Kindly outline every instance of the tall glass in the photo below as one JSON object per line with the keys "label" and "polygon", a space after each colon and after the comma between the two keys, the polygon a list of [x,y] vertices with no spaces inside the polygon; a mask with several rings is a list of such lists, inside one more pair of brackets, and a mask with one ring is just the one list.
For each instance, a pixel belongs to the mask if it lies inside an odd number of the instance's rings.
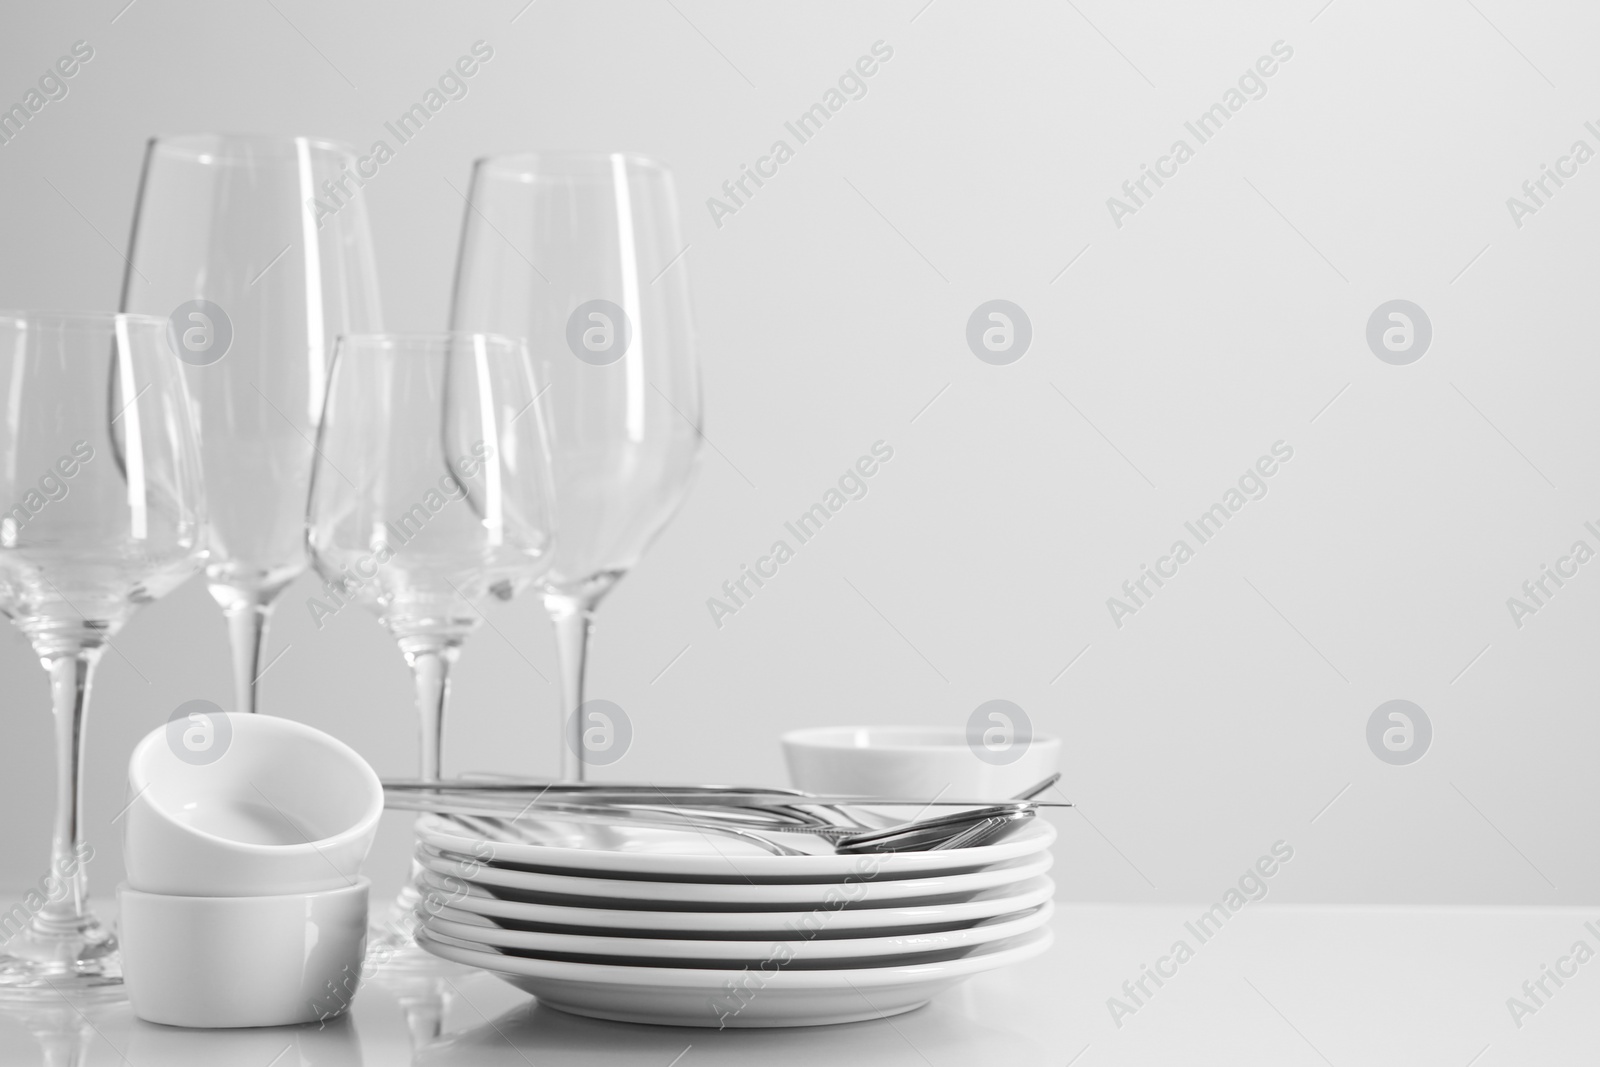
{"label": "tall glass", "polygon": [[0,312],[0,509],[0,608],[27,636],[50,677],[55,725],[56,798],[49,871],[0,920],[0,997],[90,993],[119,987],[121,971],[115,940],[88,907],[87,870],[95,854],[82,833],[82,744],[90,682],[103,649],[138,606],[166,594],[193,573],[202,558],[203,491],[199,452],[179,360],[169,348],[166,319],[106,313]]}
{"label": "tall glass", "polygon": [[210,505],[207,586],[228,619],[234,664],[236,711],[256,711],[264,631],[275,596],[306,567],[302,519],[333,342],[337,334],[381,329],[374,257],[355,153],[344,145],[313,139],[204,134],[153,139],[148,144],[136,206],[121,308],[171,318],[195,402]]}
{"label": "tall glass", "polygon": [[[353,602],[374,611],[395,638],[413,672],[421,727],[421,777],[436,780],[440,776],[443,721],[450,673],[463,640],[482,620],[476,603],[491,594],[506,600],[540,576],[548,565],[552,526],[548,446],[538,384],[522,342],[494,335],[354,335],[339,339],[319,441],[307,516],[307,537],[316,569],[327,582],[312,609],[319,622]],[[406,892],[389,929],[372,951],[385,952],[408,944],[414,891]]]}
{"label": "tall glass", "polygon": [[562,676],[562,775],[570,781],[584,778],[586,759],[582,711],[588,641],[595,607],[671,518],[687,492],[700,444],[701,398],[685,266],[671,173],[651,160],[628,154],[538,154],[489,157],[475,163],[463,229],[452,308],[453,329],[490,331],[525,338],[540,374],[548,378],[552,459],[561,533],[543,587],[544,604],[555,625]]}

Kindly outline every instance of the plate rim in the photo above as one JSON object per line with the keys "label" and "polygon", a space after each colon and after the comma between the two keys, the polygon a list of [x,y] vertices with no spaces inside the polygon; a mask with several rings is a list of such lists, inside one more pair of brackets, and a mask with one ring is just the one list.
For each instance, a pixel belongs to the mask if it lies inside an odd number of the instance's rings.
{"label": "plate rim", "polygon": [[[808,955],[803,948],[819,945],[852,945],[860,951],[809,955],[813,959],[850,959],[954,950],[965,946],[977,947],[1029,933],[1048,923],[1055,912],[1053,899],[1020,911],[989,917],[993,924],[925,934],[891,934],[833,939],[774,938],[750,940],[673,939],[555,934],[509,930],[495,926],[475,926],[435,915],[423,923],[507,936],[512,940],[531,937],[574,937],[590,942],[610,943],[624,951],[600,952],[580,947],[561,948],[511,944],[500,945],[442,928],[438,932],[461,941],[477,943],[489,948],[621,956],[634,955],[669,961],[686,959],[747,957],[755,964],[781,944],[803,949],[795,955]],[[886,944],[920,936],[946,939],[955,943],[919,948],[910,948]],[[678,950],[666,955],[641,951],[627,952],[629,946],[662,948],[669,945]],[[971,938],[975,932],[987,932],[988,937]]]}
{"label": "plate rim", "polygon": [[[781,904],[768,910],[791,910],[828,905],[827,896],[849,883],[780,883],[776,884],[702,883],[680,883],[609,878],[599,879],[567,874],[549,875],[484,867],[471,876],[459,870],[438,870],[436,863],[460,865],[461,861],[427,855],[420,847],[412,853],[416,862],[442,876],[453,877],[470,884],[526,892],[617,900],[645,900],[662,903]],[[858,880],[855,884],[886,890],[889,895],[876,897],[880,900],[911,899],[942,896],[974,889],[986,889],[1048,873],[1053,868],[1054,855],[1046,850],[1035,857],[1024,856],[1016,867],[991,867],[971,872],[919,878],[878,881]],[[516,879],[558,880],[568,886],[566,891]],[[793,891],[792,899],[774,900],[777,890]],[[621,890],[605,896],[600,889]]]}
{"label": "plate rim", "polygon": [[[660,929],[664,927],[645,925],[645,920],[660,923],[662,918],[687,924],[685,931],[724,932],[739,927],[719,925],[751,921],[753,917],[785,916],[785,911],[759,912],[655,911],[615,908],[586,908],[574,905],[538,904],[499,898],[476,886],[483,895],[456,898],[452,906],[491,918],[496,917],[493,910],[478,911],[460,905],[469,902],[491,909],[504,909],[507,913],[497,917],[522,921],[547,921],[559,926],[562,914],[552,918],[536,918],[514,913],[520,909],[548,909],[571,914],[575,920],[568,925],[606,926],[618,916],[639,917],[640,925],[632,927],[620,925],[614,928],[623,933],[631,929]],[[859,929],[889,929],[897,925],[917,926],[964,921],[972,916],[961,914],[953,918],[902,915],[892,919],[889,914],[932,909],[956,909],[981,910],[971,906],[985,904],[1005,904],[1037,894],[1043,894],[1040,902],[1053,899],[1056,887],[1052,877],[1047,873],[991,888],[995,890],[1008,890],[1038,881],[1034,887],[1014,896],[1001,896],[989,900],[936,904],[911,903],[877,909],[841,910],[834,918],[851,917],[847,920],[853,927],[857,918],[882,917],[875,925],[862,924]],[[594,922],[575,921],[586,913],[594,916]],[[977,920],[989,917],[979,914]]]}
{"label": "plate rim", "polygon": [[[509,956],[440,944],[423,929],[418,931],[418,944],[436,955],[499,975],[576,983],[620,989],[669,986],[684,990],[712,992],[723,990],[729,982],[749,973],[751,969],[701,969],[578,963]],[[761,987],[783,991],[875,987],[970,976],[1037,956],[1054,944],[1054,927],[1048,924],[1022,936],[1025,941],[1004,949],[979,953],[952,960],[874,968],[794,971],[778,968]],[[446,953],[455,953],[468,959],[457,959]]]}

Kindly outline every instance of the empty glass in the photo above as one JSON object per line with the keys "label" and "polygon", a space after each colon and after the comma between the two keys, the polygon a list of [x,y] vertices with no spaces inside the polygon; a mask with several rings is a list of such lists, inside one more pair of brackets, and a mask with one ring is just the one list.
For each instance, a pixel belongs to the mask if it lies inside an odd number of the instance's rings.
{"label": "empty glass", "polygon": [[[439,778],[443,719],[451,666],[465,637],[482,620],[475,603],[490,593],[507,600],[547,568],[551,533],[549,458],[538,387],[523,343],[502,337],[460,334],[346,336],[338,341],[318,446],[306,523],[314,566],[327,583],[311,608],[319,623],[352,602],[372,610],[393,634],[413,671],[421,726],[421,777]],[[414,890],[403,895],[385,942],[368,950],[380,952],[405,945]]]}
{"label": "empty glass", "polygon": [[118,987],[121,971],[115,941],[89,910],[86,873],[94,851],[84,840],[82,824],[82,741],[90,680],[103,648],[138,606],[170,592],[196,570],[202,556],[202,483],[198,448],[180,363],[168,344],[166,318],[100,313],[0,312],[0,509],[0,608],[27,636],[50,676],[56,732],[56,808],[49,870],[2,919],[8,938],[0,955],[0,995],[58,995]]}
{"label": "empty glass", "polygon": [[381,329],[374,259],[365,208],[358,190],[356,154],[347,147],[322,140],[204,134],[150,140],[140,181],[121,308],[170,318],[197,410],[209,505],[207,585],[229,620],[236,690],[235,710],[254,711],[264,628],[274,597],[306,567],[302,521],[318,419],[322,413],[329,357],[336,334]]}
{"label": "empty glass", "polygon": [[549,381],[550,445],[561,524],[551,566],[543,582],[544,603],[555,624],[562,672],[562,777],[581,780],[585,771],[584,670],[593,609],[618,578],[631,568],[684,499],[700,445],[701,399],[685,268],[671,175],[654,161],[627,154],[529,154],[484,158],[474,167],[456,274],[451,326],[526,338],[538,372]]}

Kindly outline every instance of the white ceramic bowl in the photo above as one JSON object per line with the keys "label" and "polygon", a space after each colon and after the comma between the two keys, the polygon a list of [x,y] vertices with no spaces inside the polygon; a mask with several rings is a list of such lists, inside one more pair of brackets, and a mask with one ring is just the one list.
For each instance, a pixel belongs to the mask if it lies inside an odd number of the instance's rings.
{"label": "white ceramic bowl", "polygon": [[199,1028],[278,1026],[333,1018],[345,1011],[360,981],[365,951],[369,881],[363,877],[353,885],[321,892],[264,896],[182,896],[151,894],[119,886],[119,932],[125,985],[135,1014],[148,1022]]}
{"label": "white ceramic bowl", "polygon": [[267,715],[219,713],[224,722],[209,724],[222,753],[208,762],[195,762],[169,725],[150,732],[134,750],[129,767],[129,802],[124,818],[124,857],[129,886],[145,893],[205,896],[241,896],[313,892],[344,887],[354,881],[372,843],[383,808],[382,785],[372,768],[349,746],[325,733],[292,720]]}
{"label": "white ceramic bowl", "polygon": [[978,754],[969,744],[961,728],[900,726],[842,726],[801,729],[783,734],[781,741],[793,786],[814,793],[928,799],[938,796],[961,799],[999,800],[1009,798],[1055,772],[1059,768],[1060,740],[1038,735],[1006,752]]}

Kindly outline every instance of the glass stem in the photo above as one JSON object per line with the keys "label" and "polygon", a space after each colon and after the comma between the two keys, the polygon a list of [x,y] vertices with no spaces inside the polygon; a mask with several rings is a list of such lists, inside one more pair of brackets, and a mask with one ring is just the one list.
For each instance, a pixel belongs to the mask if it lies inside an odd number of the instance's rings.
{"label": "glass stem", "polygon": [[419,776],[424,780],[437,780],[441,777],[444,716],[449,687],[450,670],[459,654],[460,640],[436,635],[415,635],[399,638],[400,647],[414,674],[417,707],[420,719]]}
{"label": "glass stem", "polygon": [[[398,635],[398,644],[413,674],[420,729],[419,758],[419,779],[435,781],[442,777],[442,746],[445,708],[448,698],[451,669],[458,656],[462,637],[433,632]],[[421,953],[413,942],[419,918],[414,909],[422,898],[415,885],[423,869],[414,856],[411,863],[411,877],[399,893],[381,930],[369,938],[369,958],[381,965],[397,952]]]}
{"label": "glass stem", "polygon": [[224,609],[228,623],[235,687],[235,710],[248,713],[257,712],[257,683],[267,621],[270,613],[270,604],[257,590],[232,588]]}
{"label": "glass stem", "polygon": [[88,911],[86,862],[93,856],[83,840],[83,733],[87,698],[92,670],[100,655],[100,647],[79,647],[55,651],[42,657],[50,678],[55,725],[56,807],[52,838],[50,875],[62,883],[60,894],[52,894],[34,918],[33,926],[42,933],[59,934],[77,933],[91,918]]}
{"label": "glass stem", "polygon": [[583,757],[583,718],[576,713],[583,703],[587,654],[593,619],[593,602],[574,597],[549,594],[543,598],[554,625],[558,650],[561,695],[561,781],[579,782],[585,779],[586,763]]}

